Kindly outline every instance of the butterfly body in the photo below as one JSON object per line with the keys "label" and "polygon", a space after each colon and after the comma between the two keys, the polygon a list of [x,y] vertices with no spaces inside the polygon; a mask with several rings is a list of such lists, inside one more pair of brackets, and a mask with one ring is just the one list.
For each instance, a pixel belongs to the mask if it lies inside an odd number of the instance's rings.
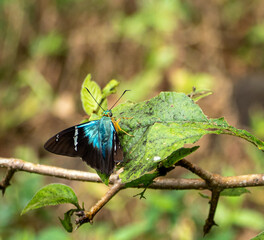
{"label": "butterfly body", "polygon": [[106,110],[108,111],[104,111],[102,119],[91,121],[71,127],[60,132],[48,140],[44,146],[45,149],[51,152],[56,154],[69,156],[74,157],[81,157],[87,164],[103,173],[110,175],[114,169],[115,163],[123,160],[122,150],[117,134],[119,128],[118,121],[115,121],[112,115],[111,110]]}

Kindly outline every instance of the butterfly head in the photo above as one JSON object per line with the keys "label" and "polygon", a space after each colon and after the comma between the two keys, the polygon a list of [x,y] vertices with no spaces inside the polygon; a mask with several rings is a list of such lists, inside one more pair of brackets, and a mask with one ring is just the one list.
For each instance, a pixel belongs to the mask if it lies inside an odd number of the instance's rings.
{"label": "butterfly head", "polygon": [[112,111],[110,110],[106,110],[103,112],[103,116],[110,117],[112,117]]}

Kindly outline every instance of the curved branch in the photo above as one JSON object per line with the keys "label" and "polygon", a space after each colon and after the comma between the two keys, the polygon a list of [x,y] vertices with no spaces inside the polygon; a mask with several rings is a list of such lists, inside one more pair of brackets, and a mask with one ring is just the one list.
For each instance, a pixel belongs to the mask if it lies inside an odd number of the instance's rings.
{"label": "curved branch", "polygon": [[[186,168],[203,179],[179,179],[160,177],[154,179],[153,183],[147,187],[153,189],[173,190],[194,189],[198,190],[209,189],[212,193],[210,204],[210,211],[204,227],[204,234],[208,233],[213,225],[216,225],[214,221],[214,216],[221,191],[228,188],[252,187],[259,186],[264,186],[264,174],[254,174],[237,176],[225,177],[211,173],[183,159],[177,163],[177,165]],[[88,172],[72,170],[50,166],[31,163],[19,159],[7,158],[0,158],[0,168],[7,168],[7,172],[5,177],[0,183],[0,188],[4,194],[6,187],[10,185],[10,180],[16,171],[23,171],[72,180],[91,182],[95,182],[99,183],[102,182],[97,174]],[[86,222],[91,222],[97,213],[109,200],[121,190],[125,188],[125,184],[118,178],[118,174],[110,176],[109,183],[112,185],[107,193],[88,211],[82,211],[76,214],[80,218],[76,220],[77,226],[79,226]],[[146,188],[145,184],[140,184],[135,188]]]}

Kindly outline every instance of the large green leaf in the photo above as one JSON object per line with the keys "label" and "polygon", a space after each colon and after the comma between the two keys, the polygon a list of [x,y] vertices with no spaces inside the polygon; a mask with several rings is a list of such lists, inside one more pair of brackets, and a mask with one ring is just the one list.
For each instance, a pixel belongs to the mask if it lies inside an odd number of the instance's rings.
{"label": "large green leaf", "polygon": [[250,239],[253,240],[264,240],[264,231],[262,232],[255,237]]}
{"label": "large green leaf", "polygon": [[136,179],[157,168],[158,164],[166,159],[177,150],[184,147],[187,144],[192,144],[196,142],[203,136],[207,134],[227,134],[241,137],[254,144],[260,149],[264,150],[264,143],[246,131],[237,129],[229,125],[223,118],[217,119],[208,119],[197,104],[191,99],[183,93],[167,92],[161,92],[158,96],[146,101],[138,103],[129,103],[121,104],[113,109],[113,114],[117,119],[123,117],[131,119],[122,119],[120,123],[121,128],[134,136],[132,137],[121,133],[120,136],[124,152],[125,159],[123,164],[124,170],[120,175],[122,182],[127,183]]}
{"label": "large green leaf", "polygon": [[31,210],[51,205],[57,205],[65,203],[70,203],[74,205],[80,210],[80,206],[79,206],[77,197],[72,189],[68,186],[61,184],[50,184],[40,189],[33,197],[27,205],[23,210],[21,214],[22,215],[28,211]]}
{"label": "large green leaf", "polygon": [[167,172],[167,170],[177,162],[186,156],[197,150],[200,147],[196,146],[195,147],[189,148],[181,148],[177,150],[174,152],[159,165],[157,170],[154,172],[150,174],[145,174],[139,178],[136,179],[130,182],[126,183],[125,187],[137,187],[140,185],[146,187],[152,183],[154,179],[160,176],[164,176]]}

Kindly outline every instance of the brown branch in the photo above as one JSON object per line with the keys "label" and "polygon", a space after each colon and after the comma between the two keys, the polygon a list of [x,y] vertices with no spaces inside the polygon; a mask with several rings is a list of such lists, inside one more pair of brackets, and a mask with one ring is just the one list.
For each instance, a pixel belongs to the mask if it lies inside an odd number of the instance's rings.
{"label": "brown branch", "polygon": [[[19,159],[7,158],[0,158],[0,168],[10,168],[14,170],[22,171],[55,177],[71,180],[90,182],[94,182],[101,183],[101,180],[97,174],[88,172],[73,170],[50,166],[31,163]],[[204,180],[200,179],[179,179],[159,177],[154,180],[154,182],[147,188],[156,189],[161,189],[165,190],[194,189],[198,190],[205,189],[210,189],[208,185]],[[222,189],[231,188],[264,186],[264,174],[251,174],[249,175],[234,176],[228,177],[224,177],[218,176],[219,180],[218,181]],[[113,185],[116,180],[116,175],[111,175],[109,183]],[[139,186],[136,188],[144,188],[144,186]]]}
{"label": "brown branch", "polygon": [[51,166],[46,165],[36,164],[24,161],[19,159],[10,158],[0,158],[0,168],[9,168],[14,170],[23,171],[49,176],[62,178],[70,180],[74,180],[92,182],[101,182],[101,181],[100,177],[96,174],[88,172],[72,170],[68,170],[68,169]]}
{"label": "brown branch", "polygon": [[[204,227],[204,234],[208,233],[213,225],[216,225],[214,221],[214,217],[220,193],[223,189],[232,188],[264,186],[264,174],[254,174],[238,176],[224,177],[209,172],[185,160],[181,160],[176,164],[189,170],[203,179],[179,179],[159,177],[154,180],[155,181],[147,187],[153,189],[169,189],[167,190],[194,189],[198,190],[205,189],[209,189],[212,193],[210,204],[210,211]],[[0,189],[5,189],[10,183],[12,177],[16,171],[23,171],[72,180],[91,182],[102,182],[98,175],[94,173],[72,170],[56,167],[31,163],[18,159],[0,158],[0,168],[7,168],[7,174],[0,184]],[[122,189],[125,188],[125,184],[121,182],[117,175],[112,175],[109,180],[109,184],[113,185],[102,199],[98,201],[96,205],[91,208],[88,212],[83,211],[78,213],[80,218],[76,220],[79,226],[86,222],[91,222],[98,211],[116,194]],[[134,187],[141,188],[146,188],[143,184]]]}
{"label": "brown branch", "polygon": [[112,186],[111,186],[107,193],[89,210],[91,211],[82,211],[77,213],[76,215],[80,217],[79,218],[75,220],[78,227],[87,222],[92,223],[93,221],[94,216],[101,210],[104,205],[112,199],[124,186],[125,185],[121,183],[121,180],[119,180]]}
{"label": "brown branch", "polygon": [[203,230],[205,235],[209,232],[214,225],[217,225],[214,220],[214,218],[221,191],[224,189],[223,184],[227,182],[224,178],[219,175],[215,174],[213,174],[195,165],[184,159],[183,159],[178,162],[178,166],[179,165],[185,168],[204,179],[208,186],[208,188],[211,192],[211,199],[209,203],[210,205],[209,213],[204,226]]}
{"label": "brown branch", "polygon": [[205,181],[210,183],[214,177],[215,176],[211,173],[205,170],[190,162],[184,159],[183,159],[176,163],[178,164],[175,165],[178,165],[187,169],[195,174],[205,180]]}

